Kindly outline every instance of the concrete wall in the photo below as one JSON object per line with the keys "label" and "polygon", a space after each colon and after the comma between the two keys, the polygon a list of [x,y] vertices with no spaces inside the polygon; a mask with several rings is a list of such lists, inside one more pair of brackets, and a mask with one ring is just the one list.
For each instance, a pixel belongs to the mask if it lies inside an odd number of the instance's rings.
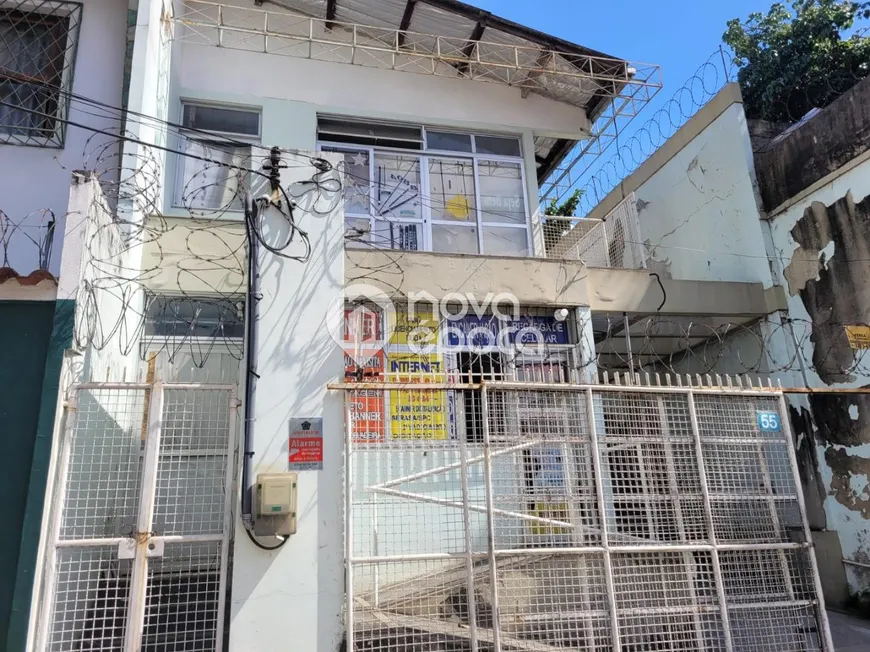
{"label": "concrete wall", "polygon": [[76,217],[68,221],[64,235],[68,245],[60,263],[61,277],[58,289],[58,299],[75,301],[76,311],[74,343],[83,357],[80,380],[112,381],[134,381],[139,366],[138,341],[141,333],[143,294],[136,267],[141,256],[141,246],[137,246],[138,239],[130,237],[115,219],[111,204],[96,177],[75,173],[69,191],[70,214]]}
{"label": "concrete wall", "polygon": [[[322,107],[331,107],[347,115],[379,117],[390,115],[414,121],[476,122],[513,128],[536,129],[550,134],[576,138],[590,127],[585,110],[531,94],[524,98],[520,89],[497,84],[476,82],[464,79],[449,66],[443,66],[438,76],[390,70],[379,66],[372,56],[360,51],[357,57],[364,65],[352,65],[262,53],[263,42],[255,36],[242,37],[225,31],[226,49],[197,43],[214,42],[213,33],[200,29],[205,38],[186,35],[180,80],[182,87],[190,90],[201,89],[209,92],[235,94],[241,97],[299,101]],[[226,0],[225,6],[236,5],[249,10],[247,23],[262,26],[262,14],[251,11],[254,7],[244,0]],[[274,39],[269,51],[305,53],[309,47],[296,41],[296,48],[289,47],[289,43]],[[224,11],[225,24],[240,24],[239,12]],[[314,34],[340,40],[344,32],[338,31]],[[283,12],[278,5],[265,6],[274,17]],[[346,52],[335,52],[337,61]],[[281,21],[272,19],[272,24],[281,26]]]}
{"label": "concrete wall", "polygon": [[593,311],[655,313],[665,298],[664,312],[668,314],[713,315],[763,315],[784,308],[784,300],[778,288],[765,288],[760,282],[752,283],[661,279],[662,286],[644,270],[589,268],[578,262],[523,258],[416,252],[393,252],[378,250],[346,249],[346,284],[362,283],[375,285],[394,298],[406,297],[409,292],[426,292],[439,299],[458,293],[482,300],[488,293],[504,292],[515,296],[520,304],[534,306],[590,306]]}
{"label": "concrete wall", "polygon": [[[870,79],[865,79],[857,84],[826,108],[795,129],[770,142],[757,153],[756,159],[760,189],[766,209],[772,213],[779,213],[819,182],[824,183],[829,175],[838,176],[870,155]],[[759,127],[763,128],[768,125],[764,123]]]}
{"label": "concrete wall", "polygon": [[[180,121],[182,100],[192,100],[254,108],[262,111],[261,144],[312,151],[316,146],[317,113],[409,122],[486,132],[517,134],[522,140],[528,201],[533,213],[536,209],[537,187],[533,137],[537,135],[582,139],[591,127],[583,109],[530,94],[524,98],[520,89],[490,83],[270,54],[256,51],[262,44],[244,51],[238,35],[226,34],[233,46],[219,49],[177,22],[168,59],[170,95],[164,104],[170,120]],[[187,217],[187,211],[173,206],[178,162],[170,155],[161,176],[163,181],[161,213],[168,216]],[[136,99],[136,79],[140,78],[152,58],[134,61],[134,83],[131,87],[131,107]],[[253,6],[245,0],[233,0],[227,5],[237,5],[249,11],[249,21],[259,20]],[[148,89],[141,97],[144,103],[157,94]],[[184,7],[176,0],[175,15],[184,13]],[[281,13],[281,7],[268,5],[269,13]],[[140,19],[145,4],[153,4],[159,0],[142,1]],[[174,137],[169,138],[170,147],[179,145]],[[225,219],[239,219],[238,215],[226,214]]]}
{"label": "concrete wall", "polygon": [[634,191],[642,238],[646,250],[648,268],[668,278],[699,280],[758,282],[770,287],[772,280],[760,225],[756,183],[749,134],[737,84],[729,84],[691,119],[636,171],[598,204],[588,217],[602,218],[620,202]]}
{"label": "concrete wall", "polygon": [[[814,387],[848,388],[870,386],[870,359],[867,348],[852,348],[844,330],[846,325],[870,324],[870,194],[870,161],[854,161],[838,171],[770,216],[769,227],[772,252],[788,296],[788,311],[805,382]],[[870,397],[866,394],[820,394],[791,399],[793,423],[799,440],[807,443],[799,448],[808,501],[821,505],[816,524],[838,532],[844,558],[870,564]],[[870,591],[870,570],[849,564],[845,568],[851,591]]]}
{"label": "concrete wall", "polygon": [[[69,180],[71,171],[83,167],[90,154],[112,140],[107,137],[97,136],[85,129],[68,126],[64,149],[16,146],[0,144],[0,169],[4,170],[0,182],[0,209],[15,222],[36,211],[27,223],[33,225],[40,224],[42,209],[52,209],[58,221],[49,269],[53,274],[58,275],[63,241],[64,223],[68,207]],[[71,92],[117,107],[121,106],[127,13],[127,2],[115,0],[85,0]],[[27,274],[37,268],[37,249],[21,237],[17,237],[10,253],[10,265],[21,274]],[[81,110],[81,106],[73,102],[68,120],[116,133],[120,125],[117,112],[95,116]],[[116,178],[116,173],[108,172],[107,179]],[[92,113],[101,113],[85,106]]]}
{"label": "concrete wall", "polygon": [[[288,418],[323,417],[323,471],[301,471],[298,478],[298,530],[279,551],[267,552],[256,548],[245,535],[242,522],[237,520],[231,595],[230,650],[284,649],[288,644],[288,633],[292,632],[292,646],[301,650],[336,651],[341,643],[341,614],[344,592],[342,534],[342,456],[344,437],[343,394],[326,390],[327,384],[344,375],[344,352],[330,336],[330,326],[343,320],[344,241],[342,212],[336,211],[318,217],[301,206],[298,213],[299,227],[309,234],[312,252],[306,264],[263,252],[260,257],[261,300],[259,304],[256,392],[253,405],[244,406],[253,422],[252,448],[253,482],[258,473],[288,471]],[[305,166],[287,172],[299,179],[310,177],[314,169]],[[285,236],[274,223],[265,230],[279,240]],[[298,255],[300,250],[289,250],[287,254]]]}

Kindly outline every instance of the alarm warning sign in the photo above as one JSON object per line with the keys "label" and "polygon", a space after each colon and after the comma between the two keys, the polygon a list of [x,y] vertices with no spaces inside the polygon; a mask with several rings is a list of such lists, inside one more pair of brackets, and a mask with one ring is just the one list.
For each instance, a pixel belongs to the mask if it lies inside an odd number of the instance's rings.
{"label": "alarm warning sign", "polygon": [[288,470],[294,471],[309,470],[322,470],[323,464],[322,418],[302,418],[290,419],[289,425],[288,458]]}

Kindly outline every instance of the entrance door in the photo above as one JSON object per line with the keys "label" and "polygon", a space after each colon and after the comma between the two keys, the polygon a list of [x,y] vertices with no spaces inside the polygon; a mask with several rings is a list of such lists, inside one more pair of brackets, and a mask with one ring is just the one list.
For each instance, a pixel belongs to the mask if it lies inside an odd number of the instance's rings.
{"label": "entrance door", "polygon": [[234,386],[91,383],[76,387],[67,412],[57,474],[42,587],[42,608],[38,615],[35,650],[63,651],[72,650],[189,652],[221,649],[229,549],[232,532],[232,479],[235,462],[236,400]]}

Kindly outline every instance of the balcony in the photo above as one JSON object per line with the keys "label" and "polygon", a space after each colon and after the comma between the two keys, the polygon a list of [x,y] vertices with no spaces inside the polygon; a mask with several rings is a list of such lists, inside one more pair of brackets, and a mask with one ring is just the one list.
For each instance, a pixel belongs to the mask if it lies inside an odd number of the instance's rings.
{"label": "balcony", "polygon": [[[346,242],[349,249],[378,249],[408,252],[425,252],[469,256],[480,255],[489,257],[541,259],[568,262],[585,267],[641,270],[646,268],[646,258],[633,196],[629,196],[602,219],[552,216],[544,216],[540,222],[510,230],[520,236],[510,238],[498,237],[511,245],[512,249],[488,249],[487,244],[497,231],[485,222],[477,226],[485,232],[479,235],[477,227],[464,225],[453,227],[437,222],[430,225],[426,221],[412,222],[350,217],[346,221]],[[438,228],[455,234],[466,230],[477,248],[471,251],[458,242],[456,247],[445,247],[442,233],[433,238]]]}

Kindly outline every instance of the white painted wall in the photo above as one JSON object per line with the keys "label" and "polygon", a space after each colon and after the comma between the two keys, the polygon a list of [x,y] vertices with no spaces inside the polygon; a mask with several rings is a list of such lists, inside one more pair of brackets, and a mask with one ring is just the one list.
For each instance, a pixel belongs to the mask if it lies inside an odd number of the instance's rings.
{"label": "white painted wall", "polygon": [[[0,144],[0,208],[15,222],[36,211],[52,209],[58,220],[49,270],[56,276],[59,272],[65,220],[68,204],[70,173],[85,166],[85,155],[107,141],[106,137],[96,136],[89,142],[93,132],[70,126],[66,134],[65,147],[61,149],[16,146]],[[83,13],[71,92],[115,106],[121,106],[122,84],[126,36],[127,2],[120,0],[83,0]],[[37,268],[37,249],[24,238],[18,236],[10,253],[10,265],[21,274],[27,274]],[[69,116],[70,120],[104,130],[116,131],[120,125],[117,120],[89,115],[73,104]],[[39,224],[41,215],[33,215],[26,223],[32,225]],[[30,228],[27,233],[34,234],[34,229]]]}
{"label": "white painted wall", "polygon": [[[180,122],[182,99],[238,105],[262,110],[262,145],[311,150],[316,146],[317,113],[428,124],[483,132],[516,134],[522,137],[528,200],[534,214],[537,207],[537,188],[533,139],[535,134],[581,139],[591,126],[582,109],[531,94],[523,98],[520,89],[497,84],[286,56],[258,52],[262,45],[255,36],[247,39],[249,51],[237,49],[245,39],[226,32],[228,47],[201,44],[209,39],[193,36],[190,29],[176,22],[172,46],[170,79],[172,88],[168,108],[169,119]],[[168,156],[162,210],[168,216],[186,216],[186,212],[172,206],[177,169],[175,158]],[[262,14],[247,0],[231,0],[225,4],[242,7],[251,24],[261,25]],[[238,12],[227,12],[227,22],[238,21]],[[185,13],[180,1],[176,0],[175,15]],[[276,16],[283,10],[275,5],[266,6]]]}
{"label": "white painted wall", "polygon": [[76,173],[69,188],[69,204],[71,219],[66,222],[65,238],[68,244],[61,257],[58,299],[76,301],[73,346],[82,354],[81,381],[133,381],[138,367],[138,340],[140,332],[142,294],[140,285],[134,281],[136,268],[129,261],[140,257],[139,247],[129,247],[121,227],[114,219],[111,205],[95,177]]}
{"label": "white painted wall", "polygon": [[755,282],[770,286],[772,281],[760,224],[750,143],[742,104],[734,102],[635,190],[642,240],[647,248],[649,270],[678,279]]}
{"label": "white painted wall", "polygon": [[[267,552],[256,548],[244,534],[242,522],[237,519],[231,599],[230,651],[294,649],[327,652],[337,651],[341,638],[341,611],[344,592],[342,531],[342,455],[344,439],[343,394],[326,390],[327,383],[338,380],[344,374],[344,353],[331,337],[327,324],[340,323],[343,317],[344,256],[343,213],[334,211],[323,218],[299,209],[299,227],[309,233],[312,249],[310,260],[304,264],[264,253],[260,256],[262,297],[258,327],[258,379],[253,414],[253,481],[258,473],[288,471],[288,418],[323,416],[324,459],[323,470],[298,473],[298,530],[279,551]],[[305,167],[287,170],[287,179],[310,177],[314,169]]]}
{"label": "white painted wall", "polygon": [[[577,137],[590,126],[584,110],[532,94],[523,99],[520,89],[498,84],[461,79],[454,69],[444,64],[439,76],[391,70],[380,65],[371,55],[358,50],[356,58],[363,66],[263,53],[263,38],[224,31],[225,48],[197,44],[215,42],[214,30],[197,27],[197,35],[178,25],[179,35],[185,42],[180,81],[184,88],[236,94],[254,98],[264,97],[300,101],[323,107],[331,107],[348,115],[377,117],[389,115],[415,121],[436,120],[435,125],[453,121],[485,123],[516,128],[532,128],[551,134]],[[273,29],[299,33],[308,32],[308,23],[294,19],[300,28],[290,29],[291,21],[274,19],[283,12],[278,5],[267,5]],[[224,0],[224,6],[239,6],[247,10],[245,21],[256,29],[262,27],[264,15],[246,0]],[[305,54],[308,50],[307,43],[272,38],[270,50]],[[240,12],[224,10],[225,24],[241,24]],[[332,40],[351,39],[351,34],[341,30],[321,34]],[[340,60],[350,52],[332,47],[334,59]],[[199,6],[200,18],[209,15],[210,8]],[[319,46],[325,57],[330,47]],[[384,53],[383,59],[390,62],[390,55]],[[217,15],[211,10],[212,21]]]}

